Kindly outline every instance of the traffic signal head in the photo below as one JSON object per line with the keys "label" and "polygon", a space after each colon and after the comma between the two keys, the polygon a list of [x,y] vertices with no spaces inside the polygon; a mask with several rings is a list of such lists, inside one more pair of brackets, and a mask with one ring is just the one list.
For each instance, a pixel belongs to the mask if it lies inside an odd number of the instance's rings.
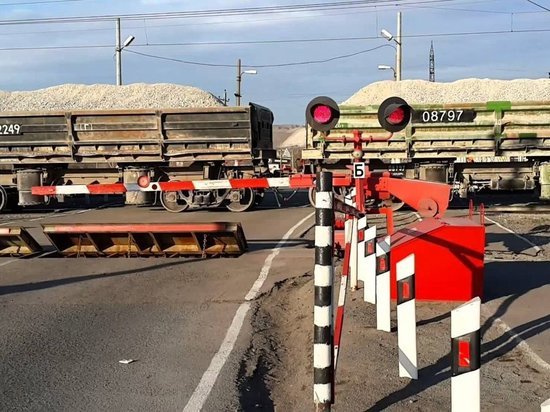
{"label": "traffic signal head", "polygon": [[412,113],[412,109],[406,102],[406,101],[398,97],[390,97],[381,104],[378,111],[378,119],[381,126],[386,130],[390,132],[397,132],[402,130],[407,126],[410,121]]}
{"label": "traffic signal head", "polygon": [[312,129],[321,132],[328,132],[338,123],[340,115],[340,111],[337,103],[331,98],[324,96],[320,96],[313,99],[308,105],[306,109],[306,116],[307,122]]}

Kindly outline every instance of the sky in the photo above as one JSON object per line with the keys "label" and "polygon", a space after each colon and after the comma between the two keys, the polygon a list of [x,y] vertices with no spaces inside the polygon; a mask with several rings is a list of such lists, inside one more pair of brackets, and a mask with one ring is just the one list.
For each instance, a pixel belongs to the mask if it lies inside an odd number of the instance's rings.
{"label": "sky", "polygon": [[[437,81],[447,82],[469,77],[507,79],[522,78],[548,78],[550,70],[550,10],[550,0],[522,0],[366,0],[354,8],[278,13],[237,14],[230,16],[213,13],[200,17],[122,19],[122,38],[134,35],[136,39],[123,53],[123,83],[174,83],[196,86],[221,97],[227,89],[231,104],[235,104],[236,60],[241,57],[245,69],[257,69],[257,75],[244,74],[242,84],[243,103],[251,101],[268,107],[274,112],[276,124],[303,124],[306,104],[316,96],[325,94],[341,102],[369,83],[392,79],[392,72],[378,70],[378,64],[395,65],[395,51],[391,43],[379,35],[381,28],[395,34],[397,11],[403,14],[403,79],[428,79],[430,42],[434,41]],[[11,24],[15,20],[83,16],[107,16],[313,4],[341,2],[345,0],[116,0],[0,0],[0,90],[31,90],[66,83],[115,83],[114,43],[115,39],[115,19],[73,23]],[[279,42],[283,40],[321,40],[313,42]]]}

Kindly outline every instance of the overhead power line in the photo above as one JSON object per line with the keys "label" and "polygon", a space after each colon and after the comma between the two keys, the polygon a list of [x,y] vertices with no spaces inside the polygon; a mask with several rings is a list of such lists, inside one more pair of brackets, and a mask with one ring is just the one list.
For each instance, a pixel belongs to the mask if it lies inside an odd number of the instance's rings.
{"label": "overhead power line", "polygon": [[458,0],[352,0],[348,1],[343,1],[323,3],[310,3],[287,5],[240,8],[198,10],[174,12],[142,13],[133,14],[111,15],[78,16],[66,17],[54,17],[31,19],[22,19],[0,20],[0,25],[18,25],[62,23],[73,23],[110,21],[120,18],[126,20],[142,20],[193,18],[240,16],[247,15],[270,14],[293,13],[316,11],[328,11],[348,9],[360,9],[384,6],[405,6],[427,4],[448,3],[455,2]]}
{"label": "overhead power line", "polygon": [[86,0],[37,0],[35,1],[30,1],[14,3],[13,2],[9,3],[0,3],[0,6],[12,6],[31,5],[49,4],[52,3],[62,3],[77,2],[88,1]]}
{"label": "overhead power line", "polygon": [[[132,44],[132,48],[163,47],[205,46],[220,46],[243,45],[268,44],[295,43],[309,43],[342,42],[378,40],[382,38],[378,36],[367,36],[363,37],[345,37],[323,38],[280,39],[247,40],[225,41],[185,42],[155,43],[146,43]],[[435,37],[450,37],[509,34],[522,34],[550,32],[550,29],[509,29],[507,30],[483,31],[457,32],[441,33],[424,33],[405,35],[401,37],[412,39],[416,38]],[[78,45],[37,46],[21,47],[16,46],[0,48],[0,51],[19,51],[56,50],[113,48],[113,44],[82,44]]]}
{"label": "overhead power line", "polygon": [[[352,53],[321,59],[296,62],[292,62],[273,64],[251,64],[241,67],[260,68],[277,68],[284,67],[308,65],[326,63],[334,61],[353,57],[386,47],[393,47],[387,44],[382,45]],[[133,50],[127,49],[126,52],[150,58],[192,65],[215,67],[229,67],[234,68],[235,64],[220,64],[191,61],[145,53],[139,52]]]}
{"label": "overhead power line", "polygon": [[526,0],[530,3],[542,9],[550,12],[550,9],[544,6],[542,6],[542,5],[531,0]]}

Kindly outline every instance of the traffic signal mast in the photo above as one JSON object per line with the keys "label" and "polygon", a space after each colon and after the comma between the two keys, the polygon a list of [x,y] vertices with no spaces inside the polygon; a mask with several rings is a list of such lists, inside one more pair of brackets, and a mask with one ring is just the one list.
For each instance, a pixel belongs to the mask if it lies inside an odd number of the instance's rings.
{"label": "traffic signal mast", "polygon": [[[366,202],[368,197],[383,200],[389,199],[391,195],[388,189],[391,181],[393,187],[399,186],[400,195],[392,193],[409,205],[413,203],[425,205],[427,214],[434,216],[447,208],[442,198],[429,198],[421,202],[416,202],[418,194],[418,183],[425,185],[431,185],[431,183],[392,178],[390,173],[375,174],[370,172],[367,164],[363,162],[363,144],[376,141],[389,141],[395,133],[405,129],[410,122],[412,115],[412,109],[403,98],[395,97],[390,97],[381,104],[378,111],[378,119],[381,126],[389,132],[388,136],[376,138],[371,136],[363,136],[361,131],[355,130],[352,137],[346,137],[330,138],[330,131],[337,125],[340,115],[340,110],[338,104],[330,98],[325,96],[321,96],[311,100],[306,109],[306,119],[314,134],[321,133],[325,141],[329,141],[354,144],[352,155],[353,185],[356,190],[355,202],[358,210],[367,213]],[[371,213],[380,212],[385,213],[391,226],[392,218],[392,211],[387,208],[370,209]]]}

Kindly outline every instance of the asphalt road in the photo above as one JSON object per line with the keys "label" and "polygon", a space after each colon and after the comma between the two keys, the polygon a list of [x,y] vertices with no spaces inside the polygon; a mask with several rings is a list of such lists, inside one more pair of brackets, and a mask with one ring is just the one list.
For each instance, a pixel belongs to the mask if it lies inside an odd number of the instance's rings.
{"label": "asphalt road", "polygon": [[[285,233],[299,221],[313,212],[311,208],[293,207],[236,214],[220,211],[202,211],[175,215],[158,210],[128,207],[40,216],[39,220],[18,222],[32,227],[44,223],[241,221],[251,250],[239,258],[201,260],[177,258],[128,259],[124,258],[67,259],[47,257],[28,259],[0,259],[0,330],[0,374],[1,378],[0,411],[88,410],[165,411],[183,410],[221,344],[239,306],[258,277],[267,257]],[[250,326],[245,321],[231,357],[223,368],[203,410],[233,410],[239,407],[238,380],[242,355],[249,345]],[[297,236],[314,222],[311,218],[294,232],[273,263],[262,291],[268,290],[277,280],[302,274],[311,268],[309,244]],[[42,242],[47,243],[39,230],[31,229],[31,233]],[[129,358],[136,361],[126,365],[118,362]]]}

